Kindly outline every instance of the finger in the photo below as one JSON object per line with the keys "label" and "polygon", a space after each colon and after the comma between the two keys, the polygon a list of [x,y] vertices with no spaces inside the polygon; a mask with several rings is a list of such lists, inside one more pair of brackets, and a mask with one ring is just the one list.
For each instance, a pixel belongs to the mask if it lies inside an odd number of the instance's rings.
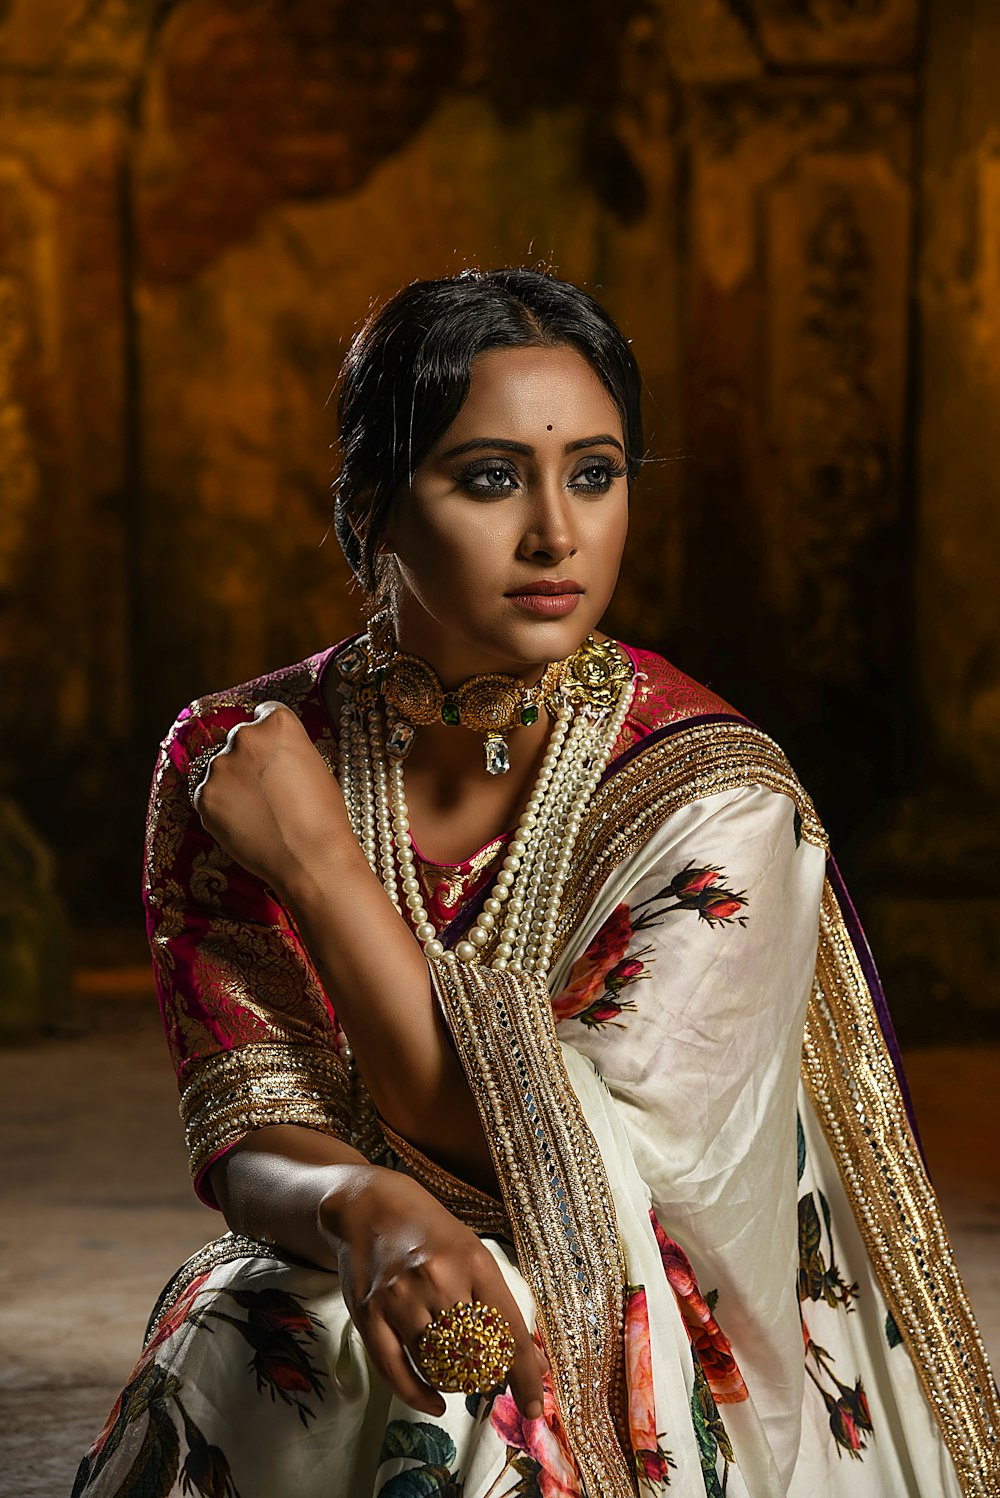
{"label": "finger", "polygon": [[393,1392],[403,1403],[426,1414],[439,1417],[444,1413],[446,1406],[443,1396],[416,1373],[407,1355],[403,1337],[381,1317],[371,1313],[358,1328],[375,1368]]}
{"label": "finger", "polygon": [[525,1417],[531,1419],[540,1417],[544,1409],[544,1389],[542,1376],[549,1366],[543,1355],[540,1361],[537,1347],[514,1298],[494,1261],[495,1276],[489,1275],[485,1281],[474,1286],[474,1296],[485,1304],[495,1306],[507,1320],[515,1341],[515,1354],[507,1373],[507,1381],[518,1408]]}

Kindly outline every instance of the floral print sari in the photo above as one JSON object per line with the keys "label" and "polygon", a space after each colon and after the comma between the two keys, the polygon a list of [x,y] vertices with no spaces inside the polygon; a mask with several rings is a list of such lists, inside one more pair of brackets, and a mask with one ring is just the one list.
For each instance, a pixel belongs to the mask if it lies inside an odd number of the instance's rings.
{"label": "floral print sari", "polygon": [[[151,796],[146,872],[148,923],[164,1021],[178,1076],[196,1190],[212,1205],[206,1170],[252,1128],[294,1122],[345,1138],[377,1163],[410,1172],[484,1239],[549,1360],[543,1416],[524,1420],[505,1387],[476,1397],[449,1396],[438,1420],[401,1405],[373,1372],[334,1275],[280,1255],[274,1248],[226,1233],[181,1267],[156,1306],[139,1363],[77,1475],[78,1498],[199,1493],[204,1498],[411,1498],[436,1494],[465,1498],[621,1498],[634,1494],[951,1498],[997,1491],[999,1415],[989,1368],[921,1161],[878,979],[813,808],[777,745],[659,657],[634,650],[635,694],[617,751],[587,812],[565,894],[549,986],[531,975],[435,966],[433,984],[483,1119],[503,1194],[496,1201],[445,1172],[381,1123],[348,1059],[334,1010],[279,904],[206,836],[186,796],[186,768],[266,699],[287,701],[332,767],[336,748],[321,688],[333,652],[190,706],[164,743]],[[452,945],[474,920],[505,847],[502,837],[456,868],[418,862],[426,903]]]}

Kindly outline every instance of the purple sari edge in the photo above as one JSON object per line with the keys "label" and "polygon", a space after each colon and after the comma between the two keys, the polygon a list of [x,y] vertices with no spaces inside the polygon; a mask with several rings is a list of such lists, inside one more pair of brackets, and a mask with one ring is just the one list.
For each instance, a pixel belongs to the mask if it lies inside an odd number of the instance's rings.
{"label": "purple sari edge", "polygon": [[840,906],[846,928],[871,994],[878,1022],[889,1054],[912,1133],[926,1170],[927,1162],[915,1115],[902,1057],[882,983],[861,922],[835,858],[831,854],[828,859],[828,877]]}

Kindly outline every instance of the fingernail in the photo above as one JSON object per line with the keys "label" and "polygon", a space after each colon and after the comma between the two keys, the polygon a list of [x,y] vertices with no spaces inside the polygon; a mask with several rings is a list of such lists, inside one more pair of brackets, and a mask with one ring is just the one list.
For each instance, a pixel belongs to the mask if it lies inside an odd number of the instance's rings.
{"label": "fingernail", "polygon": [[526,1407],[525,1413],[526,1418],[534,1420],[540,1418],[543,1413],[543,1403],[536,1399],[529,1402]]}

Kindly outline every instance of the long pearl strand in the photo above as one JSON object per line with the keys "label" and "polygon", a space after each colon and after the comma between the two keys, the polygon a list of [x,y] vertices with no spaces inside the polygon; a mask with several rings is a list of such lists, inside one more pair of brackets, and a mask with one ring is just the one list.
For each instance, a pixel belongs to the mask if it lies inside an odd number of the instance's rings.
{"label": "long pearl strand", "polygon": [[[404,906],[428,959],[476,963],[495,933],[499,938],[489,958],[493,969],[532,972],[543,977],[550,967],[559,910],[585,808],[605,768],[628,711],[633,689],[627,686],[614,710],[601,712],[586,704],[578,709],[562,698],[539,774],[480,917],[453,951],[446,949],[426,909],[416,869],[405,793],[403,761],[386,755],[384,721],[377,703],[362,711],[354,706],[349,689],[340,716],[340,777],[349,816],[368,861],[398,911]],[[386,715],[390,730],[396,717],[394,707]]]}

